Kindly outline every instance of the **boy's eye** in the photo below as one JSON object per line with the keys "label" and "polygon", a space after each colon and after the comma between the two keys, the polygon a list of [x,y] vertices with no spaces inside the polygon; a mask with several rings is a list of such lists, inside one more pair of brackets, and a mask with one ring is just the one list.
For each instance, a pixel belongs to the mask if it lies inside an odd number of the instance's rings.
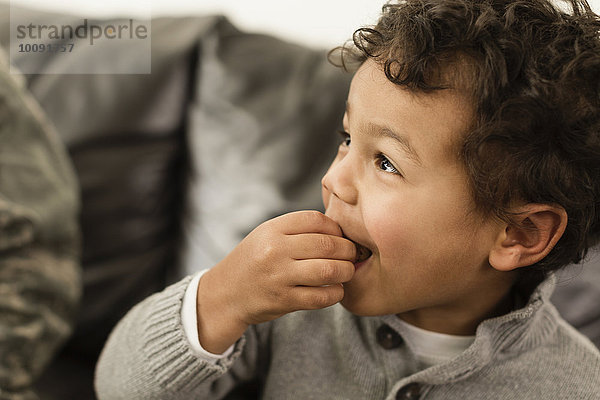
{"label": "boy's eye", "polygon": [[400,174],[399,172],[384,154],[379,154],[376,159],[377,165],[383,171],[395,174]]}
{"label": "boy's eye", "polygon": [[338,132],[342,138],[342,143],[340,144],[346,147],[349,147],[351,143],[351,138],[349,133],[345,131],[338,131]]}

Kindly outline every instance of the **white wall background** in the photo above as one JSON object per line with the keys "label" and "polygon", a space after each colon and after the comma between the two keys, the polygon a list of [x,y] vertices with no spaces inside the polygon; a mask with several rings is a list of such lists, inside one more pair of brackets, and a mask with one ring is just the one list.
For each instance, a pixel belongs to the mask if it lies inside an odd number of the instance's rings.
{"label": "white wall background", "polygon": [[[166,15],[187,15],[213,13],[222,13],[228,16],[238,27],[252,31],[269,33],[298,42],[310,45],[329,48],[340,44],[349,39],[356,28],[374,23],[385,0],[127,0],[62,0],[58,1],[38,0],[10,0],[10,4],[23,5],[84,15],[97,16],[132,15],[142,18],[151,14],[155,16]],[[600,0],[587,0],[598,13],[600,9]]]}

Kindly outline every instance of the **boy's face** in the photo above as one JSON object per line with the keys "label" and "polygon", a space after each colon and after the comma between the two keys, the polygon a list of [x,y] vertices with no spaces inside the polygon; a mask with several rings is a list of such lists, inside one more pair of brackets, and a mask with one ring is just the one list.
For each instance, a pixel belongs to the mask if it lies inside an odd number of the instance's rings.
{"label": "boy's face", "polygon": [[372,254],[367,260],[356,265],[356,272],[352,280],[344,285],[345,295],[342,304],[351,312],[361,315],[401,314],[403,318],[426,329],[444,331],[442,319],[446,319],[449,312],[467,319],[480,308],[482,312],[500,297],[496,283],[497,272],[487,264],[489,251],[497,238],[499,226],[493,221],[480,218],[473,210],[474,204],[468,188],[466,174],[451,146],[467,131],[473,118],[471,104],[454,91],[446,90],[417,95],[390,82],[376,63],[367,60],[358,71],[352,81],[344,121],[344,130],[350,135],[340,146],[339,153],[324,178],[322,192],[327,215],[340,224],[345,236],[371,250]]}

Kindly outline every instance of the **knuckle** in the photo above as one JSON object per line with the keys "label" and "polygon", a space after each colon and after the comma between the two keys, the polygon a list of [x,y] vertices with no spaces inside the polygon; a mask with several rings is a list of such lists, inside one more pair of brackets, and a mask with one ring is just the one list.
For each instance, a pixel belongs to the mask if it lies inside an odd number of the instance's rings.
{"label": "knuckle", "polygon": [[318,245],[321,250],[326,254],[328,254],[332,253],[335,249],[336,248],[334,240],[330,237],[325,235],[320,235],[319,237],[319,241]]}
{"label": "knuckle", "polygon": [[330,296],[329,291],[321,290],[322,291],[318,291],[312,295],[312,298],[310,304],[311,308],[319,308],[324,307],[330,304],[331,298],[331,294]]}
{"label": "knuckle", "polygon": [[312,295],[310,307],[314,309],[322,308],[330,306],[342,300],[343,296],[343,289],[337,285],[335,286],[331,286],[318,291]]}
{"label": "knuckle", "polygon": [[343,282],[347,282],[351,280],[354,275],[355,271],[355,268],[353,263],[349,261],[348,261],[341,263],[340,268],[341,272],[340,273],[340,281]]}
{"label": "knuckle", "polygon": [[277,257],[278,251],[278,246],[277,246],[272,242],[274,241],[267,241],[263,244],[261,252],[264,259],[269,260],[270,260]]}
{"label": "knuckle", "polygon": [[325,291],[325,294],[323,306],[329,306],[334,304],[342,300],[344,295],[343,289],[341,286],[335,285],[337,286],[333,286],[329,287],[327,291]]}
{"label": "knuckle", "polygon": [[336,263],[330,261],[325,263],[321,269],[321,277],[324,282],[330,282],[330,283],[338,281],[341,275],[339,265]]}

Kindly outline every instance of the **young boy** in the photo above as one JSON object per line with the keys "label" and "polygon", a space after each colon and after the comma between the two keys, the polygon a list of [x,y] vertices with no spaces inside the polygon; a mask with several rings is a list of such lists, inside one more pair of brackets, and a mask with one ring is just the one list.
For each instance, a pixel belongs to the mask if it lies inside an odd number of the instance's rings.
{"label": "young boy", "polygon": [[600,354],[594,346],[563,321],[548,300],[555,282],[551,271],[581,259],[598,238],[600,185],[600,47],[598,19],[585,3],[572,3],[573,13],[561,11],[545,0],[409,0],[388,4],[375,28],[356,31],[353,48],[341,48],[342,65],[358,64],[348,96],[342,144],[321,185],[326,214],[308,211],[284,215],[258,226],[229,255],[209,271],[183,280],[137,305],[113,331],[98,365],[96,382],[99,399],[220,399],[244,382],[258,380],[262,398],[389,399],[600,399]]}

